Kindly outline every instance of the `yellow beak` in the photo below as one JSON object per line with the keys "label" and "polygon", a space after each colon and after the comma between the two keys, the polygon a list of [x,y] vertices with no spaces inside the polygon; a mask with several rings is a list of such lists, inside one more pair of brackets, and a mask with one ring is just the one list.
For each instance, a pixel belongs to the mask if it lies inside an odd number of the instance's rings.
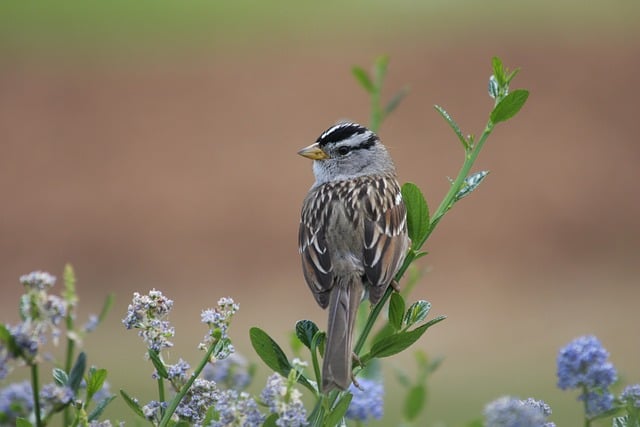
{"label": "yellow beak", "polygon": [[315,160],[321,160],[329,158],[326,152],[319,147],[318,142],[311,145],[300,150],[297,154],[310,159]]}

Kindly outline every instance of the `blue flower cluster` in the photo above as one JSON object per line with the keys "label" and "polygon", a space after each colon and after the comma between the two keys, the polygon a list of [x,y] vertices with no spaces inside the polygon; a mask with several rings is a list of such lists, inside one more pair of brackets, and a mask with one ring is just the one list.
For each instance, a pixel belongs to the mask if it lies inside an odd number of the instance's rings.
{"label": "blue flower cluster", "polygon": [[596,337],[587,335],[575,339],[560,350],[557,359],[558,388],[564,389],[581,389],[579,399],[585,402],[586,414],[592,417],[602,413],[612,408],[614,400],[613,395],[608,388],[617,380],[617,372],[612,363],[608,361],[609,354]]}
{"label": "blue flower cluster", "polygon": [[301,400],[301,394],[299,390],[295,389],[289,381],[277,373],[272,375],[267,379],[267,383],[260,396],[262,401],[269,409],[273,413],[279,414],[275,424],[279,427],[301,427],[307,425],[306,414],[306,410]]}
{"label": "blue flower cluster", "polygon": [[353,396],[346,414],[346,418],[358,421],[365,421],[370,418],[381,419],[383,415],[383,409],[384,387],[382,382],[371,379],[363,378],[358,380],[359,388],[351,384],[349,390]]}
{"label": "blue flower cluster", "polygon": [[484,411],[485,419],[485,427],[555,427],[555,424],[546,420],[551,413],[550,407],[544,402],[530,398],[523,400],[514,397],[504,396],[493,401],[486,406]]}
{"label": "blue flower cluster", "polygon": [[175,335],[175,331],[168,321],[162,319],[170,312],[173,306],[173,301],[167,298],[159,291],[154,289],[147,295],[142,295],[137,292],[134,293],[132,303],[128,306],[128,310],[126,315],[122,322],[127,329],[139,329],[138,335],[143,338],[149,349],[159,352],[164,348],[169,348],[174,345],[169,339]]}

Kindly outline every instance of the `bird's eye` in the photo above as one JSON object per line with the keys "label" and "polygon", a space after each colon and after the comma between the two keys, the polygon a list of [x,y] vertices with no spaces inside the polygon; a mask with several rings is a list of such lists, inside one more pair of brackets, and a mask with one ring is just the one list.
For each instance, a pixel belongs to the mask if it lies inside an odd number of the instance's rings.
{"label": "bird's eye", "polygon": [[338,151],[338,154],[343,155],[345,155],[349,153],[350,149],[348,147],[344,146],[340,147],[339,147],[337,151]]}

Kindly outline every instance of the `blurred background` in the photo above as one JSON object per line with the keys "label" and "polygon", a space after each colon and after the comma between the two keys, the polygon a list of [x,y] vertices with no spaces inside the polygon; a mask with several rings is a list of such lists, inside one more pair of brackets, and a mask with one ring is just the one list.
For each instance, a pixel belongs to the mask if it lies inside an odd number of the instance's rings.
{"label": "blurred background", "polygon": [[[426,273],[410,298],[430,300],[434,314],[449,318],[429,331],[416,346],[444,362],[430,381],[428,404],[421,424],[459,426],[478,416],[487,402],[505,394],[543,399],[552,406],[557,425],[577,425],[581,410],[574,393],[555,390],[555,357],[560,346],[587,332],[600,338],[625,382],[640,383],[638,322],[640,233],[638,110],[640,63],[640,4],[636,1],[438,1],[264,2],[255,0],[170,2],[149,0],[97,2],[72,1],[61,3],[3,2],[0,6],[0,306],[3,322],[16,322],[20,275],[40,268],[60,277],[67,261],[75,266],[81,302],[81,320],[98,309],[107,293],[114,293],[117,301],[105,324],[85,341],[91,363],[109,369],[112,391],[124,388],[144,401],[153,398],[154,385],[139,337],[120,326],[132,293],[159,289],[176,302],[170,318],[178,333],[168,358],[198,360],[196,346],[206,331],[199,324],[200,310],[214,305],[220,296],[231,296],[242,306],[231,330],[238,351],[257,362],[248,340],[248,327],[259,325],[284,344],[298,319],[309,318],[324,326],[326,315],[313,301],[300,272],[296,235],[301,202],[313,180],[310,161],[295,155],[338,119],[368,120],[368,98],[351,76],[352,65],[368,68],[380,53],[391,56],[386,95],[408,84],[410,94],[379,132],[394,157],[402,181],[418,183],[434,211],[463,161],[458,140],[431,106],[445,106],[466,133],[481,134],[492,104],[486,90],[492,56],[499,55],[507,67],[522,69],[512,86],[531,89],[530,99],[516,119],[497,127],[475,167],[492,171],[480,188],[450,211],[426,245],[429,255],[418,262]],[[386,361],[388,396],[382,425],[396,425],[400,413],[394,369],[412,369],[413,357],[409,353]],[[131,419],[120,399],[106,412],[108,417]],[[263,379],[269,370],[258,362],[258,376]]]}

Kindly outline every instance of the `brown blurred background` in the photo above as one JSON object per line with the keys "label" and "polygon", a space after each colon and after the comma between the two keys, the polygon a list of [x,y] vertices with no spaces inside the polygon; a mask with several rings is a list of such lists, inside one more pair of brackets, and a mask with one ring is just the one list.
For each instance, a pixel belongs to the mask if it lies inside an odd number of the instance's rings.
{"label": "brown blurred background", "polygon": [[[293,2],[162,2],[121,0],[107,3],[70,2],[37,6],[24,2],[4,2],[0,8],[0,268],[2,321],[17,321],[18,276],[38,268],[61,276],[65,262],[73,263],[78,277],[82,319],[98,309],[106,293],[116,294],[116,304],[105,324],[85,341],[91,362],[109,369],[113,391],[124,388],[148,400],[155,389],[139,338],[120,326],[132,292],[158,288],[176,301],[171,317],[178,333],[170,357],[197,361],[195,346],[205,332],[199,325],[199,312],[228,294],[242,305],[232,331],[238,351],[254,359],[246,329],[257,324],[285,343],[296,320],[308,317],[323,325],[326,315],[314,303],[299,270],[296,237],[300,204],[312,180],[310,163],[294,154],[339,118],[368,122],[368,100],[349,73],[354,64],[368,68],[380,53],[391,57],[386,96],[407,84],[410,96],[383,125],[380,134],[393,155],[402,180],[418,183],[434,211],[463,160],[458,141],[431,106],[443,105],[467,133],[481,134],[493,101],[485,93],[491,57],[498,54],[509,68],[522,68],[513,86],[531,89],[530,99],[517,118],[497,127],[475,169],[492,171],[478,191],[451,210],[427,244],[429,255],[418,262],[427,271],[411,298],[431,300],[434,313],[449,316],[419,342],[420,349],[446,360],[432,378],[427,411],[421,420],[431,425],[461,425],[479,415],[485,403],[503,394],[545,399],[552,407],[557,425],[577,425],[580,408],[574,393],[555,390],[555,356],[559,347],[578,335],[593,333],[601,339],[626,382],[640,383],[638,319],[640,234],[638,110],[640,63],[640,5],[630,0],[585,3],[576,1],[500,2],[331,2],[320,5]],[[387,360],[387,385],[396,387],[393,369],[414,364],[410,354]],[[395,425],[399,406],[395,395],[386,404],[387,417],[378,425]],[[130,417],[120,402],[107,413],[111,418]],[[259,376],[268,370],[259,363]]]}

